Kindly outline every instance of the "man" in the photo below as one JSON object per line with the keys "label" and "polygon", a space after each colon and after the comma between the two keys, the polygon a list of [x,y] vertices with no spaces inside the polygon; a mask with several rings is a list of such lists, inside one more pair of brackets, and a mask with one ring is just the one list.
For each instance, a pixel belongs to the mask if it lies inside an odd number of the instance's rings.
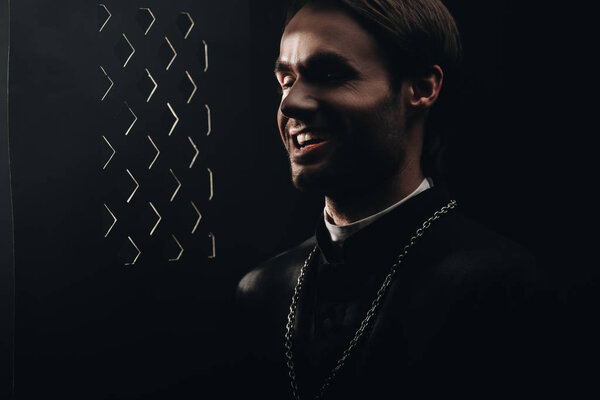
{"label": "man", "polygon": [[437,183],[424,175],[422,155],[428,152],[425,122],[442,89],[446,73],[454,70],[461,56],[459,36],[453,18],[439,0],[309,0],[294,3],[290,9],[274,71],[282,93],[277,119],[282,140],[289,155],[293,183],[298,189],[322,193],[326,204],[314,237],[268,261],[242,278],[237,290],[241,308],[240,340],[244,339],[247,367],[238,383],[245,393],[262,398],[386,398],[390,392],[394,398],[454,394],[468,397],[488,398],[504,389],[531,380],[531,364],[539,355],[532,345],[536,339],[530,323],[537,316],[529,306],[531,287],[537,280],[531,257],[516,245],[460,215],[459,207]]}

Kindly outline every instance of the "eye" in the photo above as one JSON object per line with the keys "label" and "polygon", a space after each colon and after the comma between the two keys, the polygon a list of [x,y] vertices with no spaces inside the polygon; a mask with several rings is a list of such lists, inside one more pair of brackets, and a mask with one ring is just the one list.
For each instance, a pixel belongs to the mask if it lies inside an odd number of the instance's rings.
{"label": "eye", "polygon": [[283,77],[277,79],[277,85],[276,90],[279,95],[282,95],[284,91],[292,87],[295,81],[293,77],[289,75],[285,75],[287,76],[281,76]]}
{"label": "eye", "polygon": [[341,80],[345,78],[344,74],[339,72],[327,72],[325,75],[325,80],[330,81],[328,82],[333,82]]}
{"label": "eye", "polygon": [[294,79],[292,76],[288,75],[286,76],[284,76],[281,81],[281,88],[284,89],[290,88],[294,83]]}
{"label": "eye", "polygon": [[354,77],[343,70],[335,69],[324,69],[320,70],[316,70],[309,74],[309,80],[315,83],[326,86],[335,86],[340,85],[352,79]]}

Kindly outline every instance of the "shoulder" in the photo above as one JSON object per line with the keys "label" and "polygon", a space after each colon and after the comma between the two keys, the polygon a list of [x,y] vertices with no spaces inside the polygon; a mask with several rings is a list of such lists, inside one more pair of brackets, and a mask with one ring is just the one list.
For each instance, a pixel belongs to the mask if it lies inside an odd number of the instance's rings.
{"label": "shoulder", "polygon": [[236,292],[236,297],[238,301],[244,302],[266,298],[271,298],[286,294],[295,286],[299,271],[305,260],[316,244],[316,238],[312,236],[300,244],[269,259],[249,272],[239,281]]}
{"label": "shoulder", "polygon": [[538,267],[532,253],[523,246],[475,221],[459,212],[454,212],[445,219],[441,219],[439,225],[431,232],[432,240],[442,248],[444,271],[463,278],[477,282],[505,280],[512,281],[542,281],[542,272]]}

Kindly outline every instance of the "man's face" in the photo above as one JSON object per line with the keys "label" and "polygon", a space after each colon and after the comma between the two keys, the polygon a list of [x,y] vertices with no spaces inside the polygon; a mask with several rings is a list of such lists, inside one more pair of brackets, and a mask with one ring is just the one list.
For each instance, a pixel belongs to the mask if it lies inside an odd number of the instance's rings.
{"label": "man's face", "polygon": [[344,11],[307,5],[302,8],[288,24],[281,39],[280,52],[275,69],[276,77],[282,89],[282,97],[277,117],[281,137],[289,154],[293,182],[299,189],[314,189],[326,194],[361,190],[391,177],[401,166],[404,154],[402,140],[405,122],[405,113],[401,92],[394,93],[391,87],[389,73],[376,40]]}

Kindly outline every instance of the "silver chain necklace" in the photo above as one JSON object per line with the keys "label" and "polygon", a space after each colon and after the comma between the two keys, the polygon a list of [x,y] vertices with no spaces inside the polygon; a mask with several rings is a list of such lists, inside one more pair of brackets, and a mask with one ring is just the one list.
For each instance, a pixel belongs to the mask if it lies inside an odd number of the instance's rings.
{"label": "silver chain necklace", "polygon": [[[423,224],[410,239],[409,243],[405,245],[402,252],[394,263],[379,289],[373,302],[365,317],[362,321],[353,338],[321,387],[315,398],[316,399],[321,399],[325,391],[331,384],[336,375],[343,366],[351,353],[356,346],[371,322],[375,319],[378,310],[390,284],[399,267],[409,250],[431,225],[432,222],[438,219],[452,209],[456,207],[457,203],[455,200],[451,200],[448,204],[438,210],[428,219]],[[296,314],[297,305],[301,294],[306,271],[312,260],[317,250],[317,245],[315,245],[302,266],[292,298],[286,326],[285,341],[286,352],[285,353],[288,370],[288,374],[291,380],[292,393],[295,400],[300,399],[296,377],[292,347],[295,330],[294,325]]]}

